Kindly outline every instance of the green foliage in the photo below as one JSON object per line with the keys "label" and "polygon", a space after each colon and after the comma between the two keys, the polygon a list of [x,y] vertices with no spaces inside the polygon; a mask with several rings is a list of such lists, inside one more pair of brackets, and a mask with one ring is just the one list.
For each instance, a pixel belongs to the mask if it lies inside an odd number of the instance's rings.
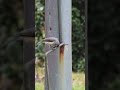
{"label": "green foliage", "polygon": [[36,4],[35,5],[35,26],[36,30],[35,35],[36,35],[35,40],[35,56],[39,58],[38,59],[42,60],[43,62],[44,58],[44,48],[43,50],[44,46],[42,42],[44,42],[41,40],[45,37],[44,28],[44,17],[45,19],[44,14],[45,16],[44,11],[44,7],[45,9],[44,4],[44,0],[35,0]]}
{"label": "green foliage", "polygon": [[75,70],[73,71],[81,72],[85,72],[85,59],[81,60],[79,60],[77,64],[75,62],[74,68]]}
{"label": "green foliage", "polygon": [[73,71],[85,71],[83,70],[85,69],[80,67],[82,66],[81,64],[83,64],[83,66],[84,67],[85,65],[86,64],[80,62],[84,62],[84,59],[83,61],[85,54],[84,56],[85,52],[85,32],[83,28],[84,23],[83,23],[81,18],[80,20],[81,15],[80,14],[80,10],[75,6],[73,6],[72,11],[72,45],[73,49],[72,47],[73,60],[73,64],[72,62],[73,66]]}
{"label": "green foliage", "polygon": [[[73,71],[77,72],[81,72],[85,70],[85,58],[84,60],[85,56],[85,32],[84,28],[85,26],[85,22],[84,7],[85,7],[84,4],[84,0],[75,0],[73,1],[72,14],[72,47],[73,63],[72,61],[73,67],[72,66],[73,70]],[[45,3],[44,5],[44,0],[36,0],[35,18],[36,30],[36,55],[40,60],[44,60],[43,55],[44,57],[44,46],[42,42],[42,38],[46,37],[45,36],[44,29],[44,17],[45,19],[44,15],[45,11],[44,13],[45,6],[44,8]],[[83,6],[80,8],[79,10],[79,6]]]}

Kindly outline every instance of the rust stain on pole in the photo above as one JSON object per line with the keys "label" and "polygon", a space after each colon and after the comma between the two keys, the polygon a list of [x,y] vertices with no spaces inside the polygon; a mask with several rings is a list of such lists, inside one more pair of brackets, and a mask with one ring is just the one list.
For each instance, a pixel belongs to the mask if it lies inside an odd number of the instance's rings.
{"label": "rust stain on pole", "polygon": [[61,63],[64,59],[64,46],[66,45],[62,45],[60,48],[60,61]]}

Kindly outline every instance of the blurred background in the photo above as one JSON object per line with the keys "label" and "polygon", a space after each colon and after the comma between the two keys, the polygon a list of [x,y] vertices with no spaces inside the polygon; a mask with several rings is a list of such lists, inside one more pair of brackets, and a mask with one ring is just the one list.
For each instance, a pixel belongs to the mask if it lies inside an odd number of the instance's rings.
{"label": "blurred background", "polygon": [[[73,90],[85,90],[85,1],[83,0],[73,0],[72,3],[72,54],[73,56],[72,61],[73,79]],[[44,61],[45,57],[44,48],[44,44],[42,42],[43,38],[45,38],[45,0],[35,0],[35,26],[36,30],[35,35],[35,54],[36,58],[35,63],[35,81],[36,81],[35,85],[35,89],[38,90],[44,90]]]}
{"label": "blurred background", "polygon": [[24,29],[24,7],[23,0],[0,0],[0,90],[20,90],[23,82],[23,68],[22,70],[23,64],[23,54],[22,47],[23,49],[22,43],[21,41],[17,41],[17,38],[16,33],[18,33]]}
{"label": "blurred background", "polygon": [[120,1],[114,0],[109,1],[105,0],[88,0],[88,39],[88,63],[89,71],[88,69],[89,81],[89,90],[120,90],[120,11],[119,4],[120,6]]}

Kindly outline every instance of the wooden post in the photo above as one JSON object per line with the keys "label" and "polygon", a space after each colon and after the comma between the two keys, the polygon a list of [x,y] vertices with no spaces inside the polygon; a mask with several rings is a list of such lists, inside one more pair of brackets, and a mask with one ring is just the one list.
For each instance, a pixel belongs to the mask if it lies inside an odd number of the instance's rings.
{"label": "wooden post", "polygon": [[[45,90],[72,90],[72,61],[71,44],[71,0],[45,0],[45,23],[46,37],[54,37],[58,38],[61,43],[63,42],[64,43],[68,45],[66,45],[61,47],[50,53],[46,56],[46,60],[48,61],[48,70],[46,70],[46,72],[45,77],[46,75],[45,82]],[[46,47],[46,52],[51,49],[47,46]],[[47,76],[47,72],[49,72],[48,77]]]}

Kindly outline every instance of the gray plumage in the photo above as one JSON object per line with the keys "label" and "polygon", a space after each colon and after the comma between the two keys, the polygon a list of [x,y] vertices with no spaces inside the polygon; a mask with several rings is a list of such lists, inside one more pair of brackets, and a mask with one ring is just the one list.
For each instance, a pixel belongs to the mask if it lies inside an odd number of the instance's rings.
{"label": "gray plumage", "polygon": [[44,43],[48,45],[53,49],[57,48],[59,45],[60,44],[58,38],[53,37],[49,37],[44,39]]}

